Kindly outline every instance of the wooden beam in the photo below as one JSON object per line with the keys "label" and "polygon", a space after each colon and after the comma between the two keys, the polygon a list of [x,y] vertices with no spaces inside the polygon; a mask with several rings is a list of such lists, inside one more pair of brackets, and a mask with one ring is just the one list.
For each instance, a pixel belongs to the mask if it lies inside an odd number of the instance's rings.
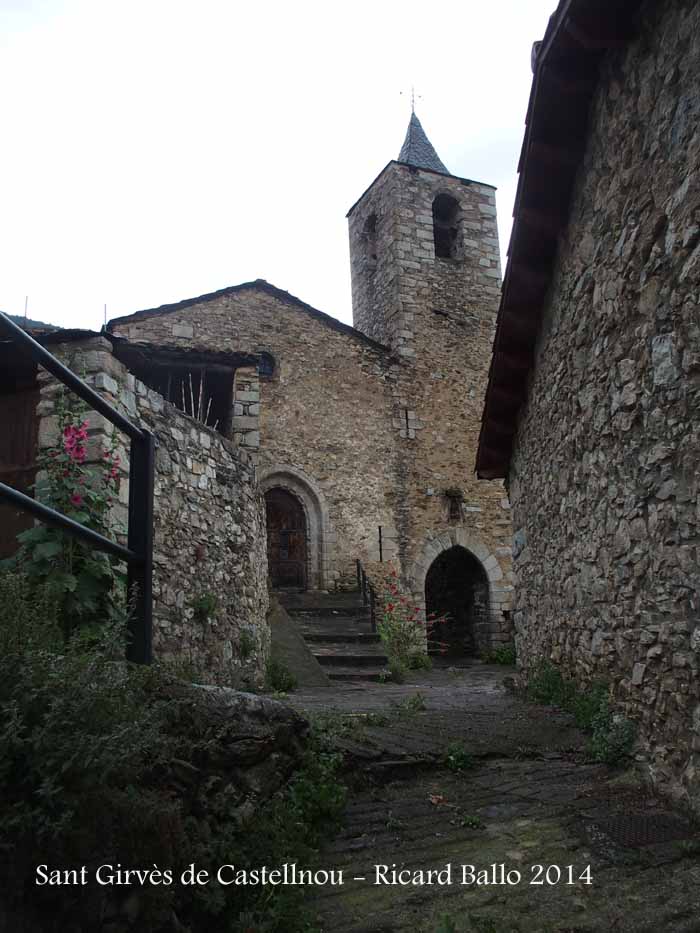
{"label": "wooden beam", "polygon": [[600,24],[596,27],[585,25],[568,16],[563,27],[572,39],[588,51],[602,51],[621,48],[625,46],[634,38],[634,34],[628,30],[617,32],[606,25]]}
{"label": "wooden beam", "polygon": [[507,421],[499,420],[493,417],[489,417],[486,423],[487,425],[487,430],[505,438],[512,438],[517,430],[517,419],[513,418],[512,421]]}
{"label": "wooden beam", "polygon": [[519,212],[519,220],[527,226],[537,231],[553,238],[556,238],[565,224],[565,219],[562,215],[530,208],[521,208]]}
{"label": "wooden beam", "polygon": [[581,147],[572,148],[561,145],[554,145],[541,140],[532,140],[530,143],[528,153],[530,157],[549,165],[566,165],[572,167],[578,166],[582,156],[583,151]]}
{"label": "wooden beam", "polygon": [[[512,448],[511,444],[503,448],[495,449],[491,446],[482,443],[479,448],[476,467],[478,476],[485,479],[491,479],[502,478],[506,475],[511,452]],[[486,434],[488,431],[488,421],[484,426]]]}
{"label": "wooden beam", "polygon": [[497,348],[495,351],[499,366],[504,366],[508,369],[517,372],[519,376],[522,372],[530,369],[532,364],[532,353],[507,351]]}
{"label": "wooden beam", "polygon": [[512,282],[513,277],[520,283],[526,287],[538,292],[544,290],[550,282],[550,272],[541,268],[534,268],[524,262],[511,259],[510,277]]}
{"label": "wooden beam", "polygon": [[524,394],[512,392],[504,388],[500,388],[492,385],[488,395],[488,401],[494,404],[517,409],[521,405],[524,398]]}
{"label": "wooden beam", "polygon": [[542,68],[542,79],[554,86],[557,92],[564,96],[573,96],[590,95],[595,87],[595,77],[587,78],[571,77],[563,72],[556,70],[551,65],[547,65]]}
{"label": "wooden beam", "polygon": [[508,333],[525,338],[530,338],[536,335],[539,329],[541,318],[541,310],[539,306],[534,305],[512,305],[504,306],[499,326]]}

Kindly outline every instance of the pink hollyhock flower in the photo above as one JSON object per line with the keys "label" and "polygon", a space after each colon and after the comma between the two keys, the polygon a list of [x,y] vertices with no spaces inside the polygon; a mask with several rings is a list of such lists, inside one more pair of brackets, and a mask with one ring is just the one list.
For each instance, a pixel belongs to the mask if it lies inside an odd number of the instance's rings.
{"label": "pink hollyhock flower", "polygon": [[81,506],[83,503],[83,497],[78,493],[74,493],[70,498],[71,503],[77,507]]}

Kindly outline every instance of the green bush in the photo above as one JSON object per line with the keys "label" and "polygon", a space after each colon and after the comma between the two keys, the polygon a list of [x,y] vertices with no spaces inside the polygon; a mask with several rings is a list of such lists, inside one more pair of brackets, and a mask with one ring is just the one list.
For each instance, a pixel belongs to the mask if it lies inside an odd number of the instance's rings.
{"label": "green bush", "polygon": [[427,654],[428,628],[419,607],[413,605],[406,596],[401,594],[396,570],[392,569],[387,583],[379,595],[381,613],[377,626],[377,632],[386,651],[392,680],[397,683],[404,683],[408,669],[421,669],[431,664]]}
{"label": "green bush", "polygon": [[309,745],[302,766],[284,788],[246,819],[246,791],[237,789],[206,766],[216,758],[221,726],[200,693],[161,670],[124,662],[125,625],[110,621],[89,641],[76,634],[66,641],[56,613],[55,594],[18,576],[0,576],[0,847],[0,870],[4,881],[0,897],[0,913],[12,929],[26,924],[46,931],[99,928],[105,898],[139,893],[139,931],[161,933],[177,928],[173,915],[187,928],[237,933],[253,928],[258,933],[299,933],[308,929],[308,912],[303,902],[303,888],[258,886],[222,888],[216,881],[204,887],[178,885],[114,889],[96,886],[35,886],[37,864],[60,870],[86,866],[90,878],[99,865],[172,869],[175,882],[190,862],[215,872],[220,864],[234,864],[248,868],[292,862],[312,868],[322,839],[339,821],[345,794],[336,779],[337,760],[317,737]]}
{"label": "green bush", "polygon": [[265,684],[267,690],[278,693],[286,693],[294,691],[298,685],[297,679],[289,669],[285,663],[272,657],[268,662],[266,667]]}
{"label": "green bush", "polygon": [[488,650],[483,653],[483,660],[489,663],[510,666],[516,665],[516,653],[515,644],[512,642]]}
{"label": "green bush", "polygon": [[445,762],[448,768],[456,772],[460,772],[472,769],[476,766],[476,759],[465,748],[461,743],[453,743],[448,746],[446,753]]}
{"label": "green bush", "polygon": [[388,678],[392,683],[401,684],[405,683],[408,670],[407,665],[398,659],[390,659],[388,668],[389,678]]}
{"label": "green bush", "polygon": [[532,673],[528,681],[527,694],[535,702],[558,706],[572,714],[578,727],[592,735],[586,749],[591,758],[612,765],[620,763],[630,755],[635,739],[635,731],[633,725],[622,717],[615,715],[611,709],[608,686],[602,682],[594,682],[583,692],[579,691],[574,682],[564,678],[558,669],[548,662],[543,662]]}
{"label": "green bush", "polygon": [[414,653],[409,658],[409,668],[412,670],[425,670],[427,671],[432,669],[432,661],[430,657],[427,653]]}
{"label": "green bush", "polygon": [[193,618],[201,624],[206,624],[217,611],[219,607],[219,600],[217,596],[210,592],[205,592],[198,595],[191,600],[190,605],[193,611]]}

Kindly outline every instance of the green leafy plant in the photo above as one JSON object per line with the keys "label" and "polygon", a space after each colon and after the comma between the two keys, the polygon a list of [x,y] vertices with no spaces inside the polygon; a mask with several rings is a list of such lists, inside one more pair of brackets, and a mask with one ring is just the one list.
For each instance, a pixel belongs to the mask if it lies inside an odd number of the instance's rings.
{"label": "green leafy plant", "polygon": [[609,689],[605,683],[597,682],[590,685],[585,692],[581,692],[573,681],[563,677],[560,671],[549,662],[543,662],[532,673],[527,684],[527,696],[536,702],[558,706],[572,714],[578,727],[592,735],[586,749],[591,758],[611,765],[618,764],[625,760],[631,752],[635,741],[635,731],[632,723],[613,712],[610,702]]}
{"label": "green leafy plant", "polygon": [[390,717],[382,713],[371,711],[364,714],[363,718],[366,725],[372,727],[382,727],[388,725],[390,722]]}
{"label": "green leafy plant", "polygon": [[592,734],[587,747],[588,754],[595,760],[614,766],[628,758],[634,745],[635,737],[635,730],[631,722],[623,717],[612,712],[607,695],[601,699],[597,712],[592,717]]}
{"label": "green leafy plant", "polygon": [[394,682],[403,683],[408,670],[424,668],[430,664],[427,653],[432,627],[436,624],[436,620],[426,621],[420,607],[413,605],[409,599],[400,592],[397,570],[391,569],[388,585],[380,595],[381,618],[377,625],[377,630],[388,657],[391,678]]}
{"label": "green leafy plant", "polygon": [[203,624],[209,621],[216,613],[219,607],[219,600],[217,596],[210,592],[204,592],[194,597],[190,602],[190,607],[193,611],[193,618],[198,622]]}
{"label": "green leafy plant", "polygon": [[238,650],[240,659],[244,661],[248,660],[254,653],[256,646],[256,641],[253,635],[248,630],[242,630],[239,635],[238,644]]}
{"label": "green leafy plant", "polygon": [[436,927],[435,933],[457,933],[458,929],[453,919],[449,915],[445,914],[439,919],[437,929]]}
{"label": "green leafy plant", "polygon": [[476,759],[459,743],[451,743],[447,749],[445,757],[445,762],[448,768],[457,772],[462,772],[476,767]]}
{"label": "green leafy plant", "polygon": [[[118,618],[123,611],[125,598],[124,577],[117,559],[100,552],[57,529],[42,523],[18,534],[19,551],[3,564],[25,574],[35,586],[48,587],[66,640],[78,629],[100,620]],[[68,405],[65,394],[60,394],[56,405],[59,434],[56,443],[39,456],[40,479],[35,486],[36,498],[76,521],[108,537],[115,529],[110,529],[109,512],[118,494],[120,459],[115,449],[104,450],[99,465],[87,463],[88,421],[84,419],[85,409],[81,404]]]}
{"label": "green leafy plant", "polygon": [[465,814],[460,815],[460,826],[464,828],[475,829],[483,828],[484,824],[482,820],[478,816]]}
{"label": "green leafy plant", "polygon": [[511,642],[507,644],[499,645],[494,648],[487,650],[483,653],[483,660],[489,663],[510,666],[516,665],[516,651],[514,642]]}
{"label": "green leafy plant", "polygon": [[412,670],[424,670],[426,671],[431,670],[433,665],[432,660],[427,653],[417,653],[409,656],[409,668]]}
{"label": "green leafy plant", "polygon": [[298,681],[286,665],[278,659],[272,658],[267,662],[265,680],[266,689],[273,692],[280,693],[288,693],[294,691],[298,685]]}
{"label": "green leafy plant", "polygon": [[408,697],[396,706],[397,713],[401,716],[412,716],[419,712],[425,711],[427,707],[424,694],[417,692],[409,697]]}
{"label": "green leafy plant", "polygon": [[[131,665],[123,660],[126,617],[101,624],[98,637],[87,641],[76,632],[66,641],[56,610],[55,594],[21,574],[0,574],[0,821],[0,870],[3,878],[2,911],[8,929],[21,929],[30,921],[33,929],[98,929],[110,890],[95,886],[36,887],[36,865],[48,862],[60,870],[86,865],[90,874],[101,864],[172,869],[174,878],[191,862],[210,870],[228,863],[252,868],[295,862],[306,869],[317,866],[320,843],[340,826],[346,794],[338,779],[339,759],[320,733],[312,733],[300,765],[275,795],[261,802],[246,784],[238,785],[218,763],[229,754],[221,718],[206,699],[210,694],[178,681],[162,669]],[[309,933],[312,921],[302,888],[292,886],[188,887],[176,883],[171,886],[145,885],[139,892],[138,928],[160,933],[174,929],[215,929],[221,933]]]}

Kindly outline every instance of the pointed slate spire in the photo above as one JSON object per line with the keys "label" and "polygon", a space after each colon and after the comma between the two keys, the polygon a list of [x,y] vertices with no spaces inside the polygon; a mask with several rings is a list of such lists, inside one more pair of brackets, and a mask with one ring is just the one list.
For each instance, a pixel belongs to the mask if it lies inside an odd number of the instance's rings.
{"label": "pointed slate spire", "polygon": [[417,167],[430,169],[441,173],[450,174],[448,170],[438,156],[434,148],[428,139],[416,114],[412,112],[405,139],[397,160]]}

